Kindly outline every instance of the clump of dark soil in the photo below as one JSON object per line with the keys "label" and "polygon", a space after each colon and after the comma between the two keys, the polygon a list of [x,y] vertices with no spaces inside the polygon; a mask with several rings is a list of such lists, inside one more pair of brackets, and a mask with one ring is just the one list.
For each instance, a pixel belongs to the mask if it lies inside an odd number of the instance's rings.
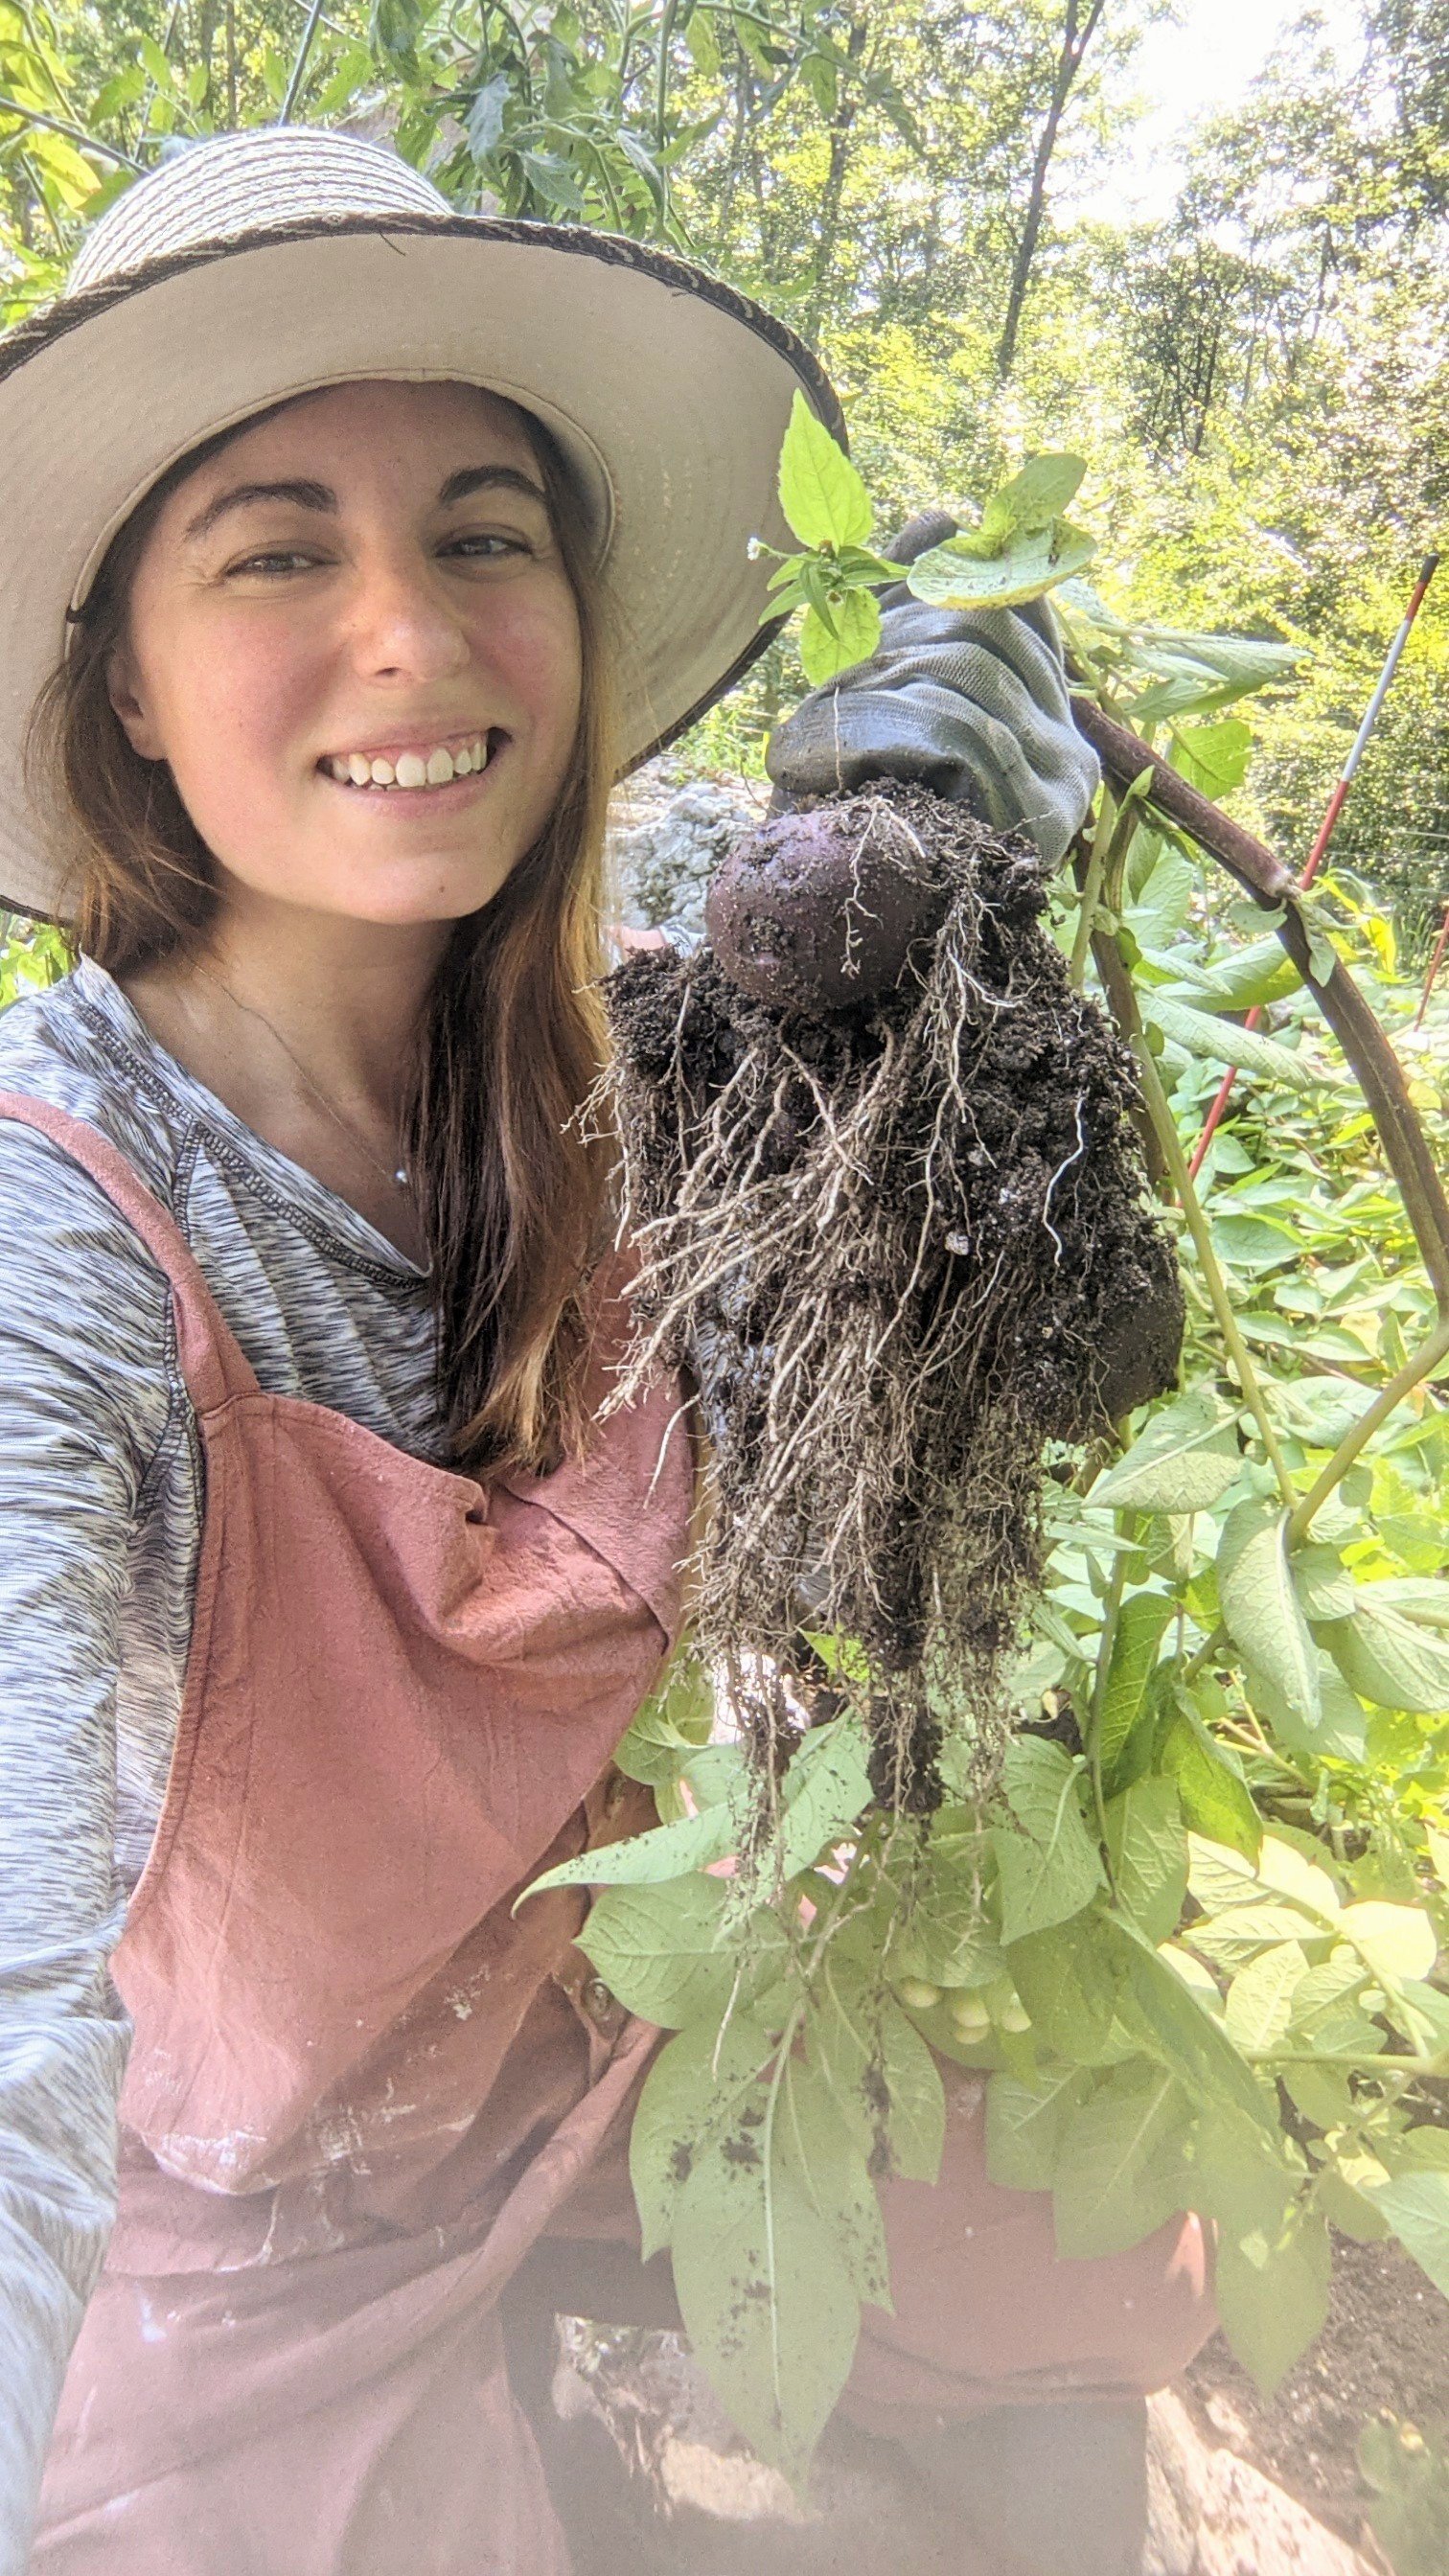
{"label": "clump of dark soil", "polygon": [[[1040,924],[1047,897],[1038,853],[1023,836],[1000,837],[922,789],[886,786],[770,826],[777,887],[774,989],[797,992],[844,952],[839,913],[868,889],[839,862],[868,835],[882,851],[909,845],[908,898],[877,930],[876,962],[905,945],[906,971],[849,1008],[801,1007],[744,990],[714,949],[632,955],[604,986],[616,1048],[606,1105],[622,1145],[624,1225],[639,1248],[634,1349],[611,1403],[625,1402],[662,1363],[694,1371],[713,1440],[715,1505],[699,1571],[698,1641],[721,1664],[771,1778],[795,1739],[785,1676],[801,1670],[800,1624],[859,1641],[861,1664],[846,1685],[872,1723],[876,1796],[917,1812],[935,1802],[942,1711],[974,1733],[984,1761],[1002,1739],[999,1675],[1039,1568],[1039,1499],[1047,1444],[1079,1441],[1174,1381],[1183,1314],[1171,1247],[1149,1207],[1129,1110],[1137,1094],[1130,1057],[1097,1005],[1072,990],[1063,957]],[[800,901],[801,873],[829,919],[807,943]],[[738,927],[747,908],[730,897],[710,917]],[[756,883],[747,919],[764,919]]]}

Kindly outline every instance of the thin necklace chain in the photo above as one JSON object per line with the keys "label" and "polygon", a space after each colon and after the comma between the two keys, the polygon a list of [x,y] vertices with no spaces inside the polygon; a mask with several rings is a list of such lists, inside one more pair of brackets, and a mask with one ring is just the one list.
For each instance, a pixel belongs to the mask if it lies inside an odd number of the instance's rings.
{"label": "thin necklace chain", "polygon": [[318,1087],[269,1018],[254,1006],[243,1002],[217,974],[198,959],[192,959],[193,968],[219,989],[237,1009],[263,1026],[281,1049],[307,1092],[372,1167],[396,1189],[406,1192],[410,1185],[406,1166],[400,1159],[396,1167],[391,1169],[368,1147],[352,1125]]}

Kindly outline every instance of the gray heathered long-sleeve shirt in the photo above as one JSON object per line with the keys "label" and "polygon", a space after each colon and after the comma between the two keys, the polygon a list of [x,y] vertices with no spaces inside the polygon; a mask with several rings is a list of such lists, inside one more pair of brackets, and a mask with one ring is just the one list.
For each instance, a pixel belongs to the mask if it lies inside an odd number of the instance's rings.
{"label": "gray heathered long-sleeve shirt", "polygon": [[[41,2467],[70,2350],[103,2260],[115,2203],[116,2108],[131,2032],[107,1967],[158,1819],[182,1697],[202,1509],[200,1457],[191,1407],[178,1369],[168,1282],[94,1182],[44,1135],[5,1119],[0,1122],[0,2576],[24,2576]],[[433,1314],[426,1277],[351,1207],[245,1127],[160,1048],[111,976],[88,960],[54,989],[17,1003],[0,1018],[0,1088],[39,1097],[87,1121],[120,1148],[177,1221],[264,1390],[328,1405],[406,1450],[438,1457]]]}

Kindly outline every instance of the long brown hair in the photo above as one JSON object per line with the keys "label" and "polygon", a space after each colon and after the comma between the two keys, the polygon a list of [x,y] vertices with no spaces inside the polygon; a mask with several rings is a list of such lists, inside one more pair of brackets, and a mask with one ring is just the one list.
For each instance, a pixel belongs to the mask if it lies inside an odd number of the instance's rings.
{"label": "long brown hair", "polygon": [[[590,1424],[584,1394],[590,1277],[608,1240],[610,1141],[576,1117],[604,1062],[607,1036],[599,992],[605,808],[614,771],[614,635],[583,506],[556,443],[539,421],[517,413],[536,454],[580,621],[583,677],[580,715],[568,770],[549,821],[488,906],[458,923],[442,958],[416,1040],[403,1124],[436,1298],[438,1408],[457,1464],[485,1479],[511,1469],[542,1473],[586,1446]],[[139,759],[110,705],[107,660],[125,633],[130,587],[147,536],[168,493],[262,413],[219,433],[172,465],[112,540],[66,657],[50,675],[33,708],[26,744],[27,780],[67,871],[70,947],[118,975],[162,956],[182,958],[203,948],[220,903],[216,866],[163,764]]]}

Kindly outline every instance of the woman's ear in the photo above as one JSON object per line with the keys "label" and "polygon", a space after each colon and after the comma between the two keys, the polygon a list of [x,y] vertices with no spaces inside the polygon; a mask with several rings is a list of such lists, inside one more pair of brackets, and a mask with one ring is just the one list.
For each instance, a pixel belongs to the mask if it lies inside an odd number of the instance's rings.
{"label": "woman's ear", "polygon": [[128,644],[119,644],[113,648],[106,661],[105,680],[109,701],[133,749],[143,758],[156,761],[164,758],[164,752],[142,694],[132,652]]}

